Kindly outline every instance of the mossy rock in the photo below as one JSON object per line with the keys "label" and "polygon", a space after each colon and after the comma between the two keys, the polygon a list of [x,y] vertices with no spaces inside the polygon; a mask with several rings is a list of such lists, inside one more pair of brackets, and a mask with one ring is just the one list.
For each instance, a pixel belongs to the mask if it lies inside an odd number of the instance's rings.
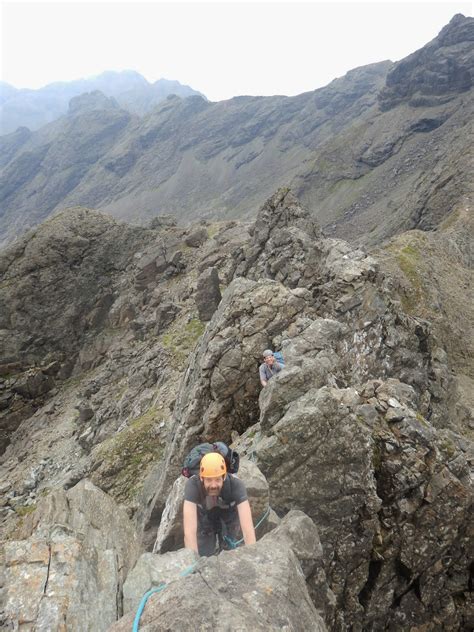
{"label": "mossy rock", "polygon": [[193,351],[198,341],[203,334],[205,329],[205,324],[196,318],[184,324],[177,322],[173,323],[172,327],[168,331],[162,338],[163,347],[170,353],[170,362],[173,368],[183,370],[190,353]]}
{"label": "mossy rock", "polygon": [[110,494],[119,502],[129,502],[134,499],[141,490],[141,486],[151,464],[161,458],[165,446],[161,441],[157,432],[158,425],[163,419],[162,413],[151,407],[146,413],[132,421],[129,426],[119,433],[103,442],[95,451],[94,462],[100,464],[92,476],[92,481]]}

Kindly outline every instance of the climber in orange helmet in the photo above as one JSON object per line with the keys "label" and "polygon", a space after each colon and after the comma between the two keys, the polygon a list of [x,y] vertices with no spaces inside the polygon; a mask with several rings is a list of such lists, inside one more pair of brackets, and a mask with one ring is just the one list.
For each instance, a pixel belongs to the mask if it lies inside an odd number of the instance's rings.
{"label": "climber in orange helmet", "polygon": [[184,546],[203,556],[209,556],[221,549],[229,548],[228,543],[237,539],[240,527],[245,545],[255,543],[256,539],[251,510],[244,483],[238,478],[232,474],[228,474],[225,460],[221,454],[215,452],[211,452],[204,455],[201,460],[199,476],[195,475],[187,480],[185,488],[185,497],[183,508]]}

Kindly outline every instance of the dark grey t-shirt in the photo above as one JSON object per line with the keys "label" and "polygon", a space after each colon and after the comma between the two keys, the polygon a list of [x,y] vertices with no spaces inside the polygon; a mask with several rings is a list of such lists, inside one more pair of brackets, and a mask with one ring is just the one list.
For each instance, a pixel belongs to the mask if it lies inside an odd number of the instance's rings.
{"label": "dark grey t-shirt", "polygon": [[260,378],[267,381],[274,375],[280,372],[282,369],[281,365],[275,361],[272,367],[271,367],[264,362],[260,365],[259,370]]}
{"label": "dark grey t-shirt", "polygon": [[216,500],[206,495],[203,485],[199,477],[195,475],[188,479],[186,483],[184,495],[185,499],[198,505],[201,509],[208,510],[218,507],[222,509],[227,509],[238,505],[248,499],[245,485],[241,480],[232,474],[227,474],[220,496]]}

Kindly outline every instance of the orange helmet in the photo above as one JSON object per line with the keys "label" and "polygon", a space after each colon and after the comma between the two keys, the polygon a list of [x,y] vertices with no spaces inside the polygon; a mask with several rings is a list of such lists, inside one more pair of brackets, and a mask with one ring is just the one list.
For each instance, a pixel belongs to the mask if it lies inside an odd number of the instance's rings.
{"label": "orange helmet", "polygon": [[225,476],[227,471],[225,460],[221,454],[214,452],[206,453],[201,460],[200,467],[200,478],[211,478],[221,476]]}

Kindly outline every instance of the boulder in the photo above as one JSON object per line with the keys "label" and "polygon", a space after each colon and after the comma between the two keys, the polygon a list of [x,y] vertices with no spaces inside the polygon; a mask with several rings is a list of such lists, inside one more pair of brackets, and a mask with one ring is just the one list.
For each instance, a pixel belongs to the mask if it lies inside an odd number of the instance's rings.
{"label": "boulder", "polygon": [[216,310],[222,298],[219,285],[219,276],[216,268],[212,267],[203,271],[198,278],[196,294],[196,303],[198,310],[200,321],[205,322],[211,320],[212,316]]}
{"label": "boulder", "polygon": [[156,332],[158,335],[172,323],[179,309],[175,304],[171,302],[166,301],[159,305],[156,311]]}
{"label": "boulder", "polygon": [[[140,621],[140,627],[151,630],[188,629],[191,624],[195,629],[210,630],[307,630],[322,632],[327,629],[310,598],[305,581],[305,574],[311,575],[322,554],[316,528],[310,519],[299,512],[291,512],[283,521],[281,526],[254,545],[241,547],[210,558],[202,558],[196,563],[194,571],[188,568],[188,574],[168,583],[165,589],[149,598]],[[132,612],[110,627],[110,632],[129,631],[136,613]],[[156,575],[160,576],[161,556],[155,556],[153,560],[147,557],[147,563],[154,564]],[[171,564],[181,552],[169,553],[165,565]]]}
{"label": "boulder", "polygon": [[123,613],[135,612],[144,594],[151,589],[158,586],[163,583],[168,584],[179,579],[183,574],[187,570],[195,564],[197,557],[195,553],[188,549],[181,548],[180,550],[158,555],[154,553],[145,553],[141,555],[133,569],[129,573],[123,586]]}
{"label": "boulder", "polygon": [[105,631],[121,614],[121,590],[123,582],[138,553],[137,539],[131,523],[125,512],[109,496],[84,479],[67,492],[57,491],[42,499],[33,513],[25,517],[19,534],[24,539],[8,541],[4,544],[5,566],[5,612],[7,620],[12,626],[27,625],[38,631],[55,632],[66,629],[85,631],[92,629]]}
{"label": "boulder", "polygon": [[187,246],[194,248],[198,248],[203,245],[208,238],[208,233],[205,228],[201,227],[194,230],[187,235],[184,241]]}
{"label": "boulder", "polygon": [[169,214],[163,214],[155,217],[151,219],[150,224],[150,228],[159,230],[165,228],[173,227],[177,226],[177,219],[173,216]]}

